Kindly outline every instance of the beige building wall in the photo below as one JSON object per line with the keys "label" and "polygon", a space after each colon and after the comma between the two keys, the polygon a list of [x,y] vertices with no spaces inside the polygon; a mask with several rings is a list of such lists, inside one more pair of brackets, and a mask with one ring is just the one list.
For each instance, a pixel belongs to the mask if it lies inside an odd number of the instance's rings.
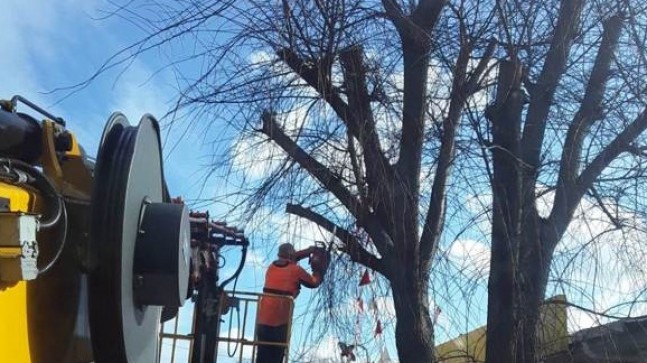
{"label": "beige building wall", "polygon": [[[548,355],[568,349],[569,340],[567,326],[566,299],[565,295],[558,295],[547,300],[540,310],[540,325],[538,328],[537,335],[539,342],[539,348],[543,353],[543,355]],[[468,333],[441,344],[436,347],[436,354],[439,362],[446,363],[473,363],[485,361],[486,338],[486,326],[482,326]]]}

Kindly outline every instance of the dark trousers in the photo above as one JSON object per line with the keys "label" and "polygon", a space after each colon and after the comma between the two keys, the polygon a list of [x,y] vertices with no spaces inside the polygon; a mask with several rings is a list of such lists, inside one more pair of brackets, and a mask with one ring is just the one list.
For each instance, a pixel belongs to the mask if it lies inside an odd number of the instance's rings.
{"label": "dark trousers", "polygon": [[[287,343],[287,334],[288,330],[287,325],[283,325],[276,327],[260,324],[256,326],[257,334],[257,340],[260,341],[268,342]],[[285,349],[283,346],[267,345],[260,344],[257,348],[256,363],[282,363]]]}

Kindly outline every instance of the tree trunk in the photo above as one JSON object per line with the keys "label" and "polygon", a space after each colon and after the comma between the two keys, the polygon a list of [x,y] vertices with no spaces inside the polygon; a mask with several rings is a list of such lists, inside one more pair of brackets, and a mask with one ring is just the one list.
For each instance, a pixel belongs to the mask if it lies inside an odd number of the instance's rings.
{"label": "tree trunk", "polygon": [[540,314],[540,308],[543,302],[554,243],[554,239],[541,232],[546,226],[537,213],[534,175],[523,174],[524,165],[520,156],[521,115],[524,101],[520,88],[522,68],[516,61],[501,62],[496,103],[487,113],[492,122],[493,148],[493,176],[492,181],[493,203],[492,243],[490,273],[488,284],[488,307],[486,353],[486,363],[508,362],[513,363],[528,363],[537,361],[537,330]]}
{"label": "tree trunk", "polygon": [[495,211],[493,218],[491,259],[488,286],[488,302],[486,352],[486,363],[507,362],[513,362],[514,320],[514,290],[515,270],[512,244],[516,242],[507,236],[506,223],[501,213]]}
{"label": "tree trunk", "polygon": [[524,229],[520,247],[518,275],[515,298],[516,311],[515,316],[515,362],[542,362],[543,354],[541,348],[537,345],[540,341],[537,334],[540,322],[540,309],[544,301],[546,288],[548,280],[553,251],[556,241],[541,231],[547,228],[545,221],[538,216],[535,208],[527,208],[528,212],[524,217]]}
{"label": "tree trunk", "polygon": [[436,362],[434,354],[434,336],[433,325],[430,316],[428,298],[428,282],[423,279],[408,278],[408,276],[404,276],[392,282],[395,312],[397,319],[395,333],[399,361],[407,363],[431,363]]}
{"label": "tree trunk", "polygon": [[[487,362],[533,363],[542,361],[542,352],[537,334],[540,321],[540,309],[543,303],[548,280],[553,250],[556,243],[554,236],[544,233],[551,229],[538,215],[534,203],[528,202],[535,197],[523,194],[522,224],[524,228],[515,239],[505,239],[502,235],[503,216],[494,212],[493,235],[493,245],[517,245],[516,257],[505,264],[499,255],[495,263],[494,249],[490,276],[488,305]],[[505,202],[506,205],[516,205],[520,202],[512,200],[508,197]],[[532,193],[531,189],[523,193]]]}
{"label": "tree trunk", "polygon": [[[532,228],[542,222],[537,216],[534,222],[529,222],[527,218],[524,224],[525,229],[519,237],[512,242],[509,238],[497,241],[506,245],[515,243],[518,247],[518,258],[505,264],[499,256],[497,263],[493,260],[491,270],[489,288],[486,362],[532,363],[541,361],[542,357],[537,335],[540,319],[540,309],[544,300],[549,271],[552,250],[545,247],[553,244],[542,241],[538,229]],[[493,245],[496,237],[500,235],[493,226]]]}
{"label": "tree trunk", "polygon": [[[514,353],[516,358],[514,362],[519,363],[532,363],[541,361],[541,355],[537,345],[538,341],[537,333],[539,325],[540,311],[544,298],[548,273],[548,269],[540,263],[541,258],[537,256],[533,256],[522,263],[518,272],[519,280],[515,301],[516,312],[514,325],[515,349]],[[537,240],[533,241],[523,241],[526,242],[540,242]]]}
{"label": "tree trunk", "polygon": [[490,273],[488,283],[488,306],[486,352],[486,363],[506,362],[514,363],[515,323],[515,284],[518,280],[517,275],[520,238],[520,224],[522,213],[522,189],[521,168],[519,164],[521,121],[521,112],[523,105],[523,96],[520,90],[521,68],[517,61],[503,61],[500,66],[496,104],[487,111],[493,125],[492,133],[495,146],[492,150],[493,156],[493,176],[492,180],[493,200],[493,216]]}

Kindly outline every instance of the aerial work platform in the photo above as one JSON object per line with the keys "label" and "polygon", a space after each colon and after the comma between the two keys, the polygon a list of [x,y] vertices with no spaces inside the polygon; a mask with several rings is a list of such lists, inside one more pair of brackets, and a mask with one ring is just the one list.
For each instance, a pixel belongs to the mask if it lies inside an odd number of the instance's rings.
{"label": "aerial work platform", "polygon": [[[179,311],[177,317],[162,324],[160,332],[159,355],[158,363],[177,363],[254,362],[259,345],[267,345],[280,346],[285,349],[284,363],[289,361],[289,350],[292,324],[288,323],[288,339],[285,343],[265,342],[258,340],[256,333],[256,319],[260,300],[265,297],[279,298],[288,300],[291,307],[290,316],[290,322],[294,306],[294,299],[289,296],[250,292],[236,291],[225,291],[227,298],[220,298],[217,306],[209,307],[202,313],[213,318],[213,330],[208,329],[206,334],[195,336],[190,332],[196,331],[196,309],[183,309]],[[197,354],[194,350],[201,346],[202,351]],[[200,357],[198,361],[191,360],[193,356]],[[197,340],[202,340],[201,344],[196,344]]]}

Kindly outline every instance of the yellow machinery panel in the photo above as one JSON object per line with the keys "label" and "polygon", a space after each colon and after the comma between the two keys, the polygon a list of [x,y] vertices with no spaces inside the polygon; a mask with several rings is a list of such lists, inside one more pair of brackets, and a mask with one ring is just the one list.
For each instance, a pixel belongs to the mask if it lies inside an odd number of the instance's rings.
{"label": "yellow machinery panel", "polygon": [[[27,282],[23,281],[0,292],[0,320],[2,327],[0,330],[0,362],[27,363],[31,362],[29,343],[28,324],[27,301]],[[23,189],[10,185],[4,183],[0,183],[0,197],[6,198],[10,200],[10,211],[15,212],[31,212],[36,201],[35,195]]]}
{"label": "yellow machinery panel", "polygon": [[[188,208],[182,204],[171,203],[164,179],[159,124],[151,115],[145,115],[137,125],[131,125],[122,113],[114,113],[106,124],[96,161],[86,156],[73,134],[66,129],[64,120],[51,114],[20,96],[0,103],[0,363],[152,363],[156,359],[159,322],[163,308],[178,309],[186,299],[189,279],[189,260],[190,228]],[[45,121],[39,121],[30,114],[16,111],[19,103],[46,117]],[[132,283],[137,273],[137,284]]]}
{"label": "yellow machinery panel", "polygon": [[0,319],[4,328],[0,330],[0,362],[31,363],[28,336],[27,305],[26,299],[27,293],[26,282],[20,282],[15,286],[0,293]]}

